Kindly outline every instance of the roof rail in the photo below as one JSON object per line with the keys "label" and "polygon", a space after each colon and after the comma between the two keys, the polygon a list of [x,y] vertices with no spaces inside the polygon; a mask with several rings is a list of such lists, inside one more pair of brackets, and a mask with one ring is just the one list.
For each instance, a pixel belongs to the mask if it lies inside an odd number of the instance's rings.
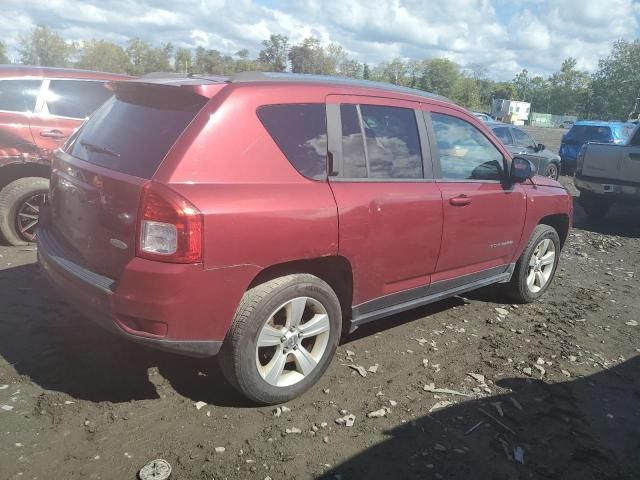
{"label": "roof rail", "polygon": [[379,89],[392,92],[396,92],[444,101],[450,103],[454,103],[446,97],[416,89],[387,83],[343,77],[309,74],[303,74],[280,72],[268,72],[251,71],[234,74],[227,80],[232,83],[267,82],[315,83],[324,83],[365,88]]}

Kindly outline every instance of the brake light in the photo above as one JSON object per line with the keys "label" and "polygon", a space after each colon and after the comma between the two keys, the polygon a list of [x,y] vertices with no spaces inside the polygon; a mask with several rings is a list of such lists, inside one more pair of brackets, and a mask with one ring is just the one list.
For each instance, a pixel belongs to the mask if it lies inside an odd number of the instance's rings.
{"label": "brake light", "polygon": [[138,240],[136,248],[136,255],[140,257],[160,261],[176,263],[197,263],[202,261],[203,255],[203,217],[200,211],[183,197],[168,187],[154,182],[150,182],[144,186],[138,218]]}
{"label": "brake light", "polygon": [[587,144],[583,144],[577,156],[577,164],[576,171],[581,172],[583,167],[585,157],[587,148]]}

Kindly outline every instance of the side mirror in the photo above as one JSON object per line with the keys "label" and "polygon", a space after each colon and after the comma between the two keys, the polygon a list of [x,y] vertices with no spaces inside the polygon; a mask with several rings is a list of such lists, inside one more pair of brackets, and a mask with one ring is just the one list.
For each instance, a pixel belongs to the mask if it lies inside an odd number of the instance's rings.
{"label": "side mirror", "polygon": [[537,144],[536,149],[536,151],[542,151],[546,149],[544,148],[546,148],[544,144]]}
{"label": "side mirror", "polygon": [[509,178],[512,183],[522,183],[535,175],[536,169],[534,165],[528,160],[521,157],[514,157],[511,163],[510,175]]}

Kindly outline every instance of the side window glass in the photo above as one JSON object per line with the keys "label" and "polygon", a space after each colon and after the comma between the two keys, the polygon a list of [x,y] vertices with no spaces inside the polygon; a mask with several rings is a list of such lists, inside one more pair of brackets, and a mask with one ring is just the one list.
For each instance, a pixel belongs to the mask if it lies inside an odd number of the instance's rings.
{"label": "side window glass", "polygon": [[24,113],[29,112],[33,112],[38,94],[41,86],[41,80],[0,80],[0,110]]}
{"label": "side window glass", "polygon": [[367,170],[363,136],[358,111],[356,105],[343,104],[340,108],[342,131],[342,143],[343,169],[342,176],[346,178],[367,178]]}
{"label": "side window glass", "polygon": [[535,147],[535,143],[530,136],[521,130],[513,127],[512,132],[514,139],[516,145],[523,147]]}
{"label": "side window glass", "polygon": [[368,177],[383,179],[414,179],[423,177],[422,160],[418,130],[414,110],[406,108],[366,105],[360,106],[365,135],[366,152],[368,161]]}
{"label": "side window glass", "polygon": [[53,115],[75,118],[86,118],[107,100],[112,95],[112,91],[107,88],[106,82],[94,81],[56,80],[51,80],[47,94],[46,101],[49,113]]}
{"label": "side window glass", "polygon": [[513,141],[508,127],[498,127],[493,129],[494,134],[495,134],[500,141],[505,145],[512,145]]}
{"label": "side window glass", "polygon": [[462,180],[500,180],[502,176],[503,157],[500,151],[473,125],[457,117],[432,112],[431,116],[439,151],[442,174],[443,179]]}
{"label": "side window glass", "polygon": [[266,105],[259,108],[257,114],[261,122],[292,165],[304,176],[317,180],[326,178],[327,172],[327,143],[326,110],[325,104],[280,104],[278,105]]}

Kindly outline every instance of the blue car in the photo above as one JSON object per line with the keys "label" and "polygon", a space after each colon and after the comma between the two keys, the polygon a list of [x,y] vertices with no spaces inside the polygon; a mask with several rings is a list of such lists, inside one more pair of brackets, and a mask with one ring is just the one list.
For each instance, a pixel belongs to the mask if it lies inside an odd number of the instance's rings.
{"label": "blue car", "polygon": [[572,126],[568,133],[563,136],[559,154],[561,158],[562,167],[565,172],[571,172],[575,171],[577,163],[577,156],[583,144],[591,142],[594,143],[606,143],[623,144],[635,126],[635,124],[619,122],[587,121],[579,121]]}

